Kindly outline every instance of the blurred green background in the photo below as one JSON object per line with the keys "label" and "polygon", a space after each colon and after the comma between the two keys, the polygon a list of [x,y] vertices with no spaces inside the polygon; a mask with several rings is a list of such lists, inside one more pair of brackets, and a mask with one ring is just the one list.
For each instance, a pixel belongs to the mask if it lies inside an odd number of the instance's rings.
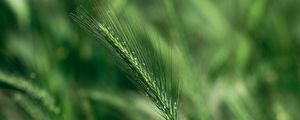
{"label": "blurred green background", "polygon": [[[144,20],[145,29],[150,29],[163,38],[169,46],[179,49],[184,59],[181,65],[183,66],[180,73],[182,76],[180,88],[179,119],[188,120],[300,120],[300,0],[294,0],[145,0],[110,0],[109,5],[123,11],[132,10],[132,15]],[[126,77],[114,60],[113,55],[103,46],[71,19],[70,13],[76,13],[76,9],[80,6],[92,12],[94,8],[88,6],[87,0],[0,0],[0,7],[0,112],[0,120],[41,120],[45,119],[64,120],[158,120],[162,119],[156,111],[154,106]],[[100,0],[92,4],[95,8],[105,4]]]}

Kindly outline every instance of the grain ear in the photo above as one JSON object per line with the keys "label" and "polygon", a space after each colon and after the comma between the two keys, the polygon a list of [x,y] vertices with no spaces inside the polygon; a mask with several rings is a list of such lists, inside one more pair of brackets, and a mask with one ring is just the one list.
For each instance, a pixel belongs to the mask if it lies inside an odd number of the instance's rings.
{"label": "grain ear", "polygon": [[[4,88],[8,88],[8,89],[17,91],[24,94],[23,96],[25,95],[30,97],[38,101],[50,112],[57,115],[60,111],[58,107],[55,103],[55,99],[45,90],[38,87],[27,80],[20,78],[7,74],[0,72],[0,85]],[[22,95],[17,95],[20,96]]]}
{"label": "grain ear", "polygon": [[[149,36],[147,29],[143,29],[143,22],[127,13],[123,11],[121,14],[117,13],[115,9],[111,8],[107,8],[97,7],[97,11],[98,16],[93,17],[83,9],[79,9],[77,14],[70,14],[73,18],[81,27],[89,32],[102,42],[104,46],[110,49],[112,54],[115,56],[121,68],[138,88],[146,94],[155,104],[163,117],[167,120],[176,120],[177,116],[178,88],[178,79],[175,75],[171,60],[172,57],[163,56],[162,52],[172,54],[171,49],[162,49],[161,44],[161,39],[156,36]],[[156,37],[155,42],[150,40]]]}

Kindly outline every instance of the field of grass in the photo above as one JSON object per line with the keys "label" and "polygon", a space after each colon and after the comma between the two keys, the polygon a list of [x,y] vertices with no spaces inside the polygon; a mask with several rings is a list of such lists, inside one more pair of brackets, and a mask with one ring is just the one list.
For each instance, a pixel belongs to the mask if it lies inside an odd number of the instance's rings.
{"label": "field of grass", "polygon": [[300,0],[0,0],[0,120],[300,120],[300,103]]}

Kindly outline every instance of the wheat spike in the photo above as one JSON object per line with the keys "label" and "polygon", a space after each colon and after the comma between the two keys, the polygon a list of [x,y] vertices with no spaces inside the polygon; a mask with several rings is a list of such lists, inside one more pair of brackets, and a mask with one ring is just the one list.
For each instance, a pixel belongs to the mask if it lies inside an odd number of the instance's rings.
{"label": "wheat spike", "polygon": [[107,8],[107,9],[98,7],[97,12],[99,16],[91,17],[88,12],[83,9],[79,9],[77,15],[71,14],[74,20],[79,23],[80,26],[87,30],[91,33],[99,40],[103,43],[105,47],[109,48],[116,57],[120,63],[120,67],[126,72],[128,76],[138,88],[144,92],[155,104],[160,111],[162,116],[167,120],[177,120],[177,107],[179,93],[178,92],[178,79],[174,77],[173,68],[171,64],[170,59],[166,60],[161,53],[163,51],[167,51],[171,54],[171,50],[163,49],[155,49],[155,47],[160,48],[160,43],[159,38],[156,37],[157,45],[152,44],[149,39],[154,38],[147,35],[147,30],[143,29],[142,24],[135,24],[137,23],[142,23],[136,19],[132,21],[128,18],[134,18],[127,13],[126,12],[117,14],[113,8]]}

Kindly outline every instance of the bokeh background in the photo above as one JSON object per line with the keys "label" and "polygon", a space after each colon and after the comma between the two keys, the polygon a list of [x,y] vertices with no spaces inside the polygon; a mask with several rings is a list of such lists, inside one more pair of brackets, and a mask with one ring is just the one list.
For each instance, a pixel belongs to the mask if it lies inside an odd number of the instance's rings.
{"label": "bokeh background", "polygon": [[182,63],[180,90],[179,118],[185,120],[300,120],[300,12],[300,0],[294,0],[110,0],[108,4],[102,0],[93,2],[93,6],[86,5],[91,1],[81,0],[0,0],[0,115],[0,120],[40,120],[44,119],[65,120],[157,120],[162,119],[155,110],[155,106],[127,79],[110,53],[105,47],[86,31],[80,28],[78,24],[70,17],[70,13],[76,13],[76,8],[81,7],[93,12],[92,7],[111,6],[121,11],[131,10],[133,15],[144,20],[145,29],[149,29],[164,39],[168,46],[180,50],[184,59]]}

